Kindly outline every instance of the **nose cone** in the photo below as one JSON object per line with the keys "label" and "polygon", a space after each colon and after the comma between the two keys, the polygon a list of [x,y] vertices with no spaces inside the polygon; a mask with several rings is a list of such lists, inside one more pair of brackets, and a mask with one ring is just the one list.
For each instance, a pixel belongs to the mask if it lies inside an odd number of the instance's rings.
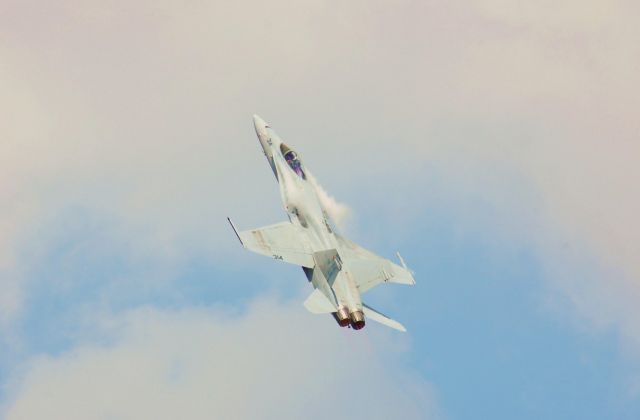
{"label": "nose cone", "polygon": [[278,176],[274,162],[273,153],[273,148],[278,146],[281,143],[277,136],[266,122],[258,115],[254,114],[253,118],[255,130],[260,143],[266,157],[277,179]]}
{"label": "nose cone", "polygon": [[270,138],[268,130],[270,126],[259,116],[254,114],[253,117],[254,125],[257,136],[266,155],[269,156],[271,155],[270,148]]}
{"label": "nose cone", "polygon": [[267,123],[259,116],[256,114],[253,115],[254,126],[256,130],[257,134],[269,127]]}
{"label": "nose cone", "polygon": [[267,140],[269,136],[268,131],[269,125],[259,116],[254,113],[253,118],[255,130],[257,135],[264,147],[266,146]]}

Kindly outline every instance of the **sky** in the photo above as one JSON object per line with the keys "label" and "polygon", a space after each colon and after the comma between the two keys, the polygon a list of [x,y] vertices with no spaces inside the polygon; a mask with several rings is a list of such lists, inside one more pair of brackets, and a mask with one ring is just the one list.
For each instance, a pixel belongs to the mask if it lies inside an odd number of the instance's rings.
{"label": "sky", "polygon": [[[410,1],[356,0],[345,2],[311,0],[235,1],[1,1],[0,8],[0,419],[279,418],[540,419],[636,419],[640,417],[640,240],[639,136],[640,82],[639,4],[631,1],[562,0],[521,3],[499,0]],[[300,268],[245,252],[225,221],[231,215],[241,230],[286,220],[275,181],[254,134],[251,116],[258,113],[297,151],[325,189],[346,211],[342,234],[390,259],[398,249],[415,273],[416,286],[384,285],[365,294],[365,302],[407,326],[405,335],[370,322],[361,332],[338,328],[332,317],[309,315],[301,304],[311,291]]]}

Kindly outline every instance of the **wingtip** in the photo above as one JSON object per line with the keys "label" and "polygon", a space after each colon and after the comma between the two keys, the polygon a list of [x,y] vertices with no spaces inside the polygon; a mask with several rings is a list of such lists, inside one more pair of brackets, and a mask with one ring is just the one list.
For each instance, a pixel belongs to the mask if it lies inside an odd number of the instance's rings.
{"label": "wingtip", "polygon": [[409,270],[404,260],[400,254],[398,250],[396,253],[396,254],[401,264],[404,269]]}
{"label": "wingtip", "polygon": [[227,219],[237,237],[243,247],[244,247],[244,244],[236,227],[230,217],[227,217]]}
{"label": "wingtip", "polygon": [[413,277],[415,273],[412,269],[409,268],[403,258],[397,250],[396,254],[400,262],[401,266],[411,274],[411,278],[412,282],[411,285],[415,285],[416,283],[415,278]]}

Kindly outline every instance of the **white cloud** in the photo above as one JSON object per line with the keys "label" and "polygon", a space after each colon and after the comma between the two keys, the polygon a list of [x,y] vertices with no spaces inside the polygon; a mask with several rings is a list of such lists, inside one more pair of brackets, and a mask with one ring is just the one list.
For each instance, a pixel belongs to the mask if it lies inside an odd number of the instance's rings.
{"label": "white cloud", "polygon": [[505,0],[474,0],[469,2],[488,16],[502,22],[514,25],[530,25],[537,26],[542,29],[548,29],[591,30],[607,23],[611,23],[611,19],[620,13],[623,3],[618,1],[593,0],[585,2],[573,0],[550,1],[546,0],[535,2],[512,2]]}
{"label": "white cloud", "polygon": [[467,74],[463,79],[463,89],[479,95],[489,106],[484,109],[478,105],[478,115],[497,125],[519,123],[522,128],[512,133],[514,147],[505,147],[498,141],[482,142],[487,155],[497,163],[516,168],[531,180],[538,192],[541,225],[521,228],[536,243],[547,266],[552,289],[566,296],[577,313],[599,328],[612,326],[619,331],[631,354],[640,354],[640,308],[636,303],[640,297],[640,225],[635,221],[640,210],[640,190],[636,186],[640,173],[635,157],[640,155],[639,125],[635,110],[640,106],[640,91],[628,87],[640,83],[636,70],[640,64],[638,38],[640,31],[633,18],[640,10],[636,4],[598,1],[587,2],[565,1],[552,10],[538,3],[525,5],[521,8],[504,7],[502,2],[482,1],[480,9],[493,20],[493,29],[509,37],[500,36],[473,48]]}
{"label": "white cloud", "polygon": [[[0,127],[0,263],[2,287],[13,292],[0,298],[0,316],[9,323],[23,307],[24,281],[21,271],[51,246],[45,239],[65,234],[58,222],[70,209],[81,209],[111,223],[110,233],[125,245],[131,258],[171,265],[193,254],[208,254],[220,259],[233,240],[223,217],[233,214],[241,225],[261,225],[283,219],[276,188],[254,138],[250,115],[258,111],[299,151],[325,186],[340,185],[347,190],[377,175],[380,190],[408,190],[401,200],[375,212],[412,208],[393,223],[412,223],[425,205],[422,180],[414,176],[425,162],[438,170],[443,197],[481,194],[503,214],[502,229],[522,240],[535,243],[547,265],[552,289],[561,292],[590,324],[618,328],[637,352],[640,335],[640,311],[635,303],[640,292],[638,170],[638,84],[640,50],[636,3],[564,1],[549,9],[543,2],[518,6],[503,1],[447,2],[411,2],[357,1],[335,4],[281,0],[266,3],[92,2],[44,5],[39,2],[9,2],[0,19],[3,63],[0,73],[7,86],[0,100],[3,121]],[[535,190],[523,200],[516,184],[500,178],[505,173],[522,175],[524,187]],[[580,281],[584,260],[602,271],[588,268],[590,281]],[[563,252],[567,242],[578,257]],[[253,203],[269,203],[256,212]]]}
{"label": "white cloud", "polygon": [[14,393],[5,406],[5,419],[16,420],[50,417],[70,419],[171,419],[180,418],[203,419],[358,418],[384,419],[393,418],[435,418],[437,409],[431,385],[407,372],[398,360],[403,354],[392,333],[362,334],[340,329],[331,318],[309,315],[301,306],[267,300],[254,303],[246,313],[239,314],[234,310],[189,309],[175,312],[144,308],[102,322],[109,327],[110,345],[82,344],[61,356],[36,358],[23,368],[21,377],[14,379]]}

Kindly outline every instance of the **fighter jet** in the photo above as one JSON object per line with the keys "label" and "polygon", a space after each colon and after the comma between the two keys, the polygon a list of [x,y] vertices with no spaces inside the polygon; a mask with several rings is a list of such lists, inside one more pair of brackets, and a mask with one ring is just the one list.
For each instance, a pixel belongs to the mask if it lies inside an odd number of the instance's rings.
{"label": "fighter jet", "polygon": [[400,266],[363,248],[339,234],[322,201],[315,181],[299,154],[286,144],[266,122],[258,116],[253,115],[255,130],[263,151],[279,185],[280,195],[289,220],[257,229],[239,231],[229,217],[228,221],[245,249],[301,267],[314,290],[304,303],[305,308],[315,314],[332,314],[339,325],[359,330],[364,327],[366,318],[373,320],[400,331],[407,331],[402,325],[370,307],[362,301],[362,295],[377,285],[385,283],[416,284],[413,276],[401,256],[397,254]]}

